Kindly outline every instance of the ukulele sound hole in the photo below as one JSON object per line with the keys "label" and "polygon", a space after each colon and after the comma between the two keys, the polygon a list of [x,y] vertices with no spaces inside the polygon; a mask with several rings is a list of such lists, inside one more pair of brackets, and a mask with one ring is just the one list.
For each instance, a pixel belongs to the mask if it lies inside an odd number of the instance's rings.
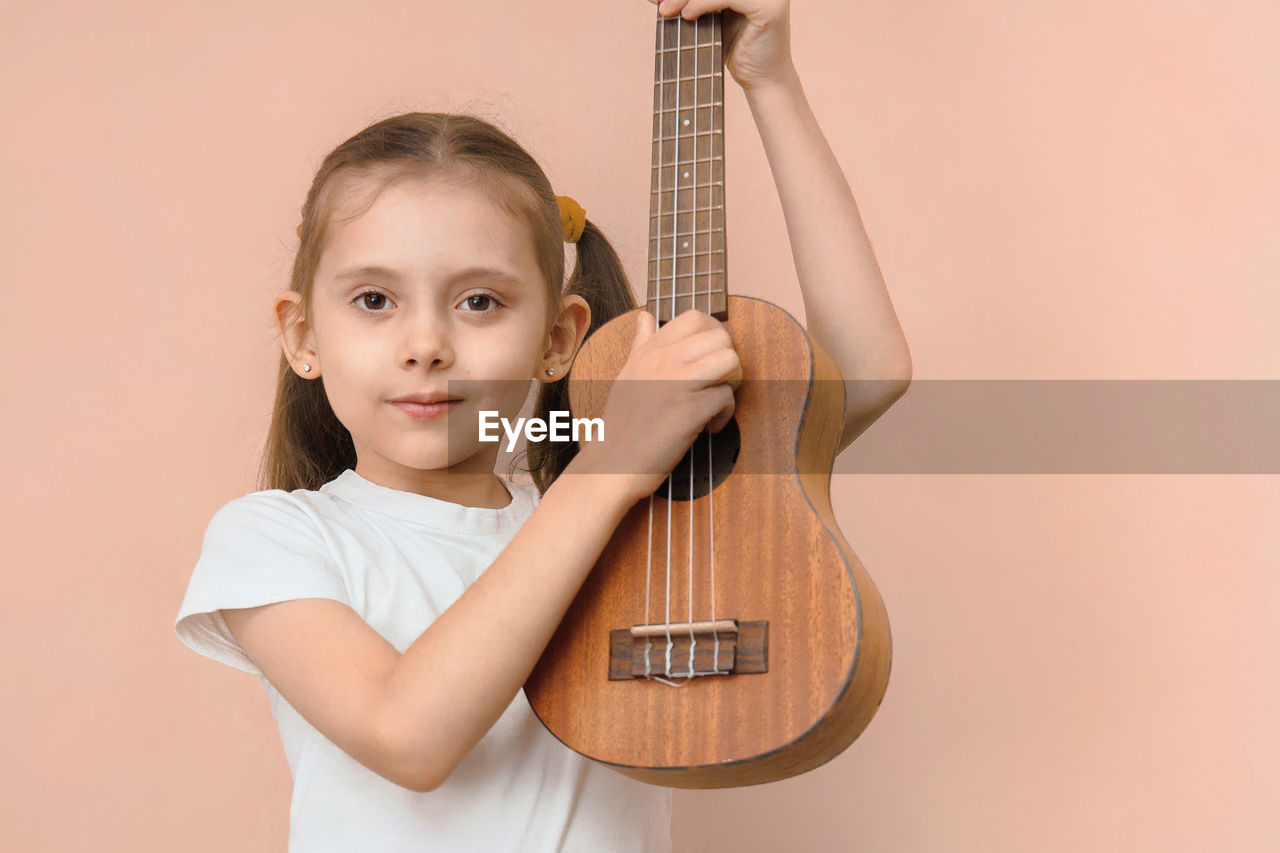
{"label": "ukulele sound hole", "polygon": [[[700,433],[667,478],[654,492],[654,496],[682,501],[699,498],[707,494],[728,476],[733,469],[740,451],[740,434],[735,417],[731,417],[725,427],[716,434]],[[709,472],[709,455],[711,467]]]}

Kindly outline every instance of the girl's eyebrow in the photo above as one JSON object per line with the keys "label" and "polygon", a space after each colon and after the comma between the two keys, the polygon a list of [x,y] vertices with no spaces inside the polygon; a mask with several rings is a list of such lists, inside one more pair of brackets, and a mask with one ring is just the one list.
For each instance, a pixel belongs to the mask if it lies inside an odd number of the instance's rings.
{"label": "girl's eyebrow", "polygon": [[[457,271],[448,277],[449,282],[465,278],[475,277],[495,279],[505,281],[511,284],[518,285],[522,283],[519,277],[505,270],[490,267],[474,266]],[[393,269],[384,266],[374,265],[365,265],[338,272],[333,278],[338,281],[366,277],[383,277],[394,280],[401,279],[400,273]]]}

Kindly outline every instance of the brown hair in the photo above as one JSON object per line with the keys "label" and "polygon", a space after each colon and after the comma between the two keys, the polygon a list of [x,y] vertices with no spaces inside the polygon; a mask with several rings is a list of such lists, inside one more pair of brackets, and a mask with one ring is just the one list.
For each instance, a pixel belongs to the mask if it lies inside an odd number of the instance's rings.
{"label": "brown hair", "polygon": [[[608,239],[588,219],[576,245],[577,258],[572,275],[564,289],[564,235],[555,194],[541,167],[514,139],[484,119],[464,114],[412,112],[380,120],[340,144],[324,158],[313,180],[302,209],[299,246],[292,270],[290,288],[300,294],[303,316],[311,314],[314,277],[329,231],[334,197],[349,177],[373,179],[374,192],[370,193],[365,210],[388,185],[404,176],[451,175],[480,182],[498,203],[528,225],[536,258],[547,284],[547,332],[551,328],[564,295],[579,294],[592,309],[588,335],[609,320],[638,306],[620,261]],[[259,473],[259,489],[314,490],[357,463],[352,438],[330,407],[321,379],[304,379],[295,373],[283,352],[279,364],[276,398]],[[527,447],[528,471],[540,493],[545,491],[578,452],[577,442],[531,442]],[[533,416],[549,420],[551,411],[569,409],[565,382],[541,382]],[[516,459],[507,475],[518,468]]]}

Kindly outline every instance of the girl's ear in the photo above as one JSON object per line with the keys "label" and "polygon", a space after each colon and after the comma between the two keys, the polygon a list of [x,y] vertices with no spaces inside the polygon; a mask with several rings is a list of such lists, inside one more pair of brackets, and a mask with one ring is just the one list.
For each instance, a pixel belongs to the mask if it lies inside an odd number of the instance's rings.
{"label": "girl's ear", "polygon": [[[553,325],[548,337],[548,347],[543,353],[540,369],[540,378],[546,381],[554,381],[566,375],[590,327],[591,317],[590,307],[584,298],[576,294],[570,294],[562,299],[560,312]],[[554,369],[554,374],[548,378],[547,369]]]}
{"label": "girl's ear", "polygon": [[285,290],[277,294],[274,305],[276,327],[284,353],[296,374],[306,379],[317,378],[320,374],[320,367],[318,355],[315,349],[310,325],[303,315],[301,294],[292,290]]}

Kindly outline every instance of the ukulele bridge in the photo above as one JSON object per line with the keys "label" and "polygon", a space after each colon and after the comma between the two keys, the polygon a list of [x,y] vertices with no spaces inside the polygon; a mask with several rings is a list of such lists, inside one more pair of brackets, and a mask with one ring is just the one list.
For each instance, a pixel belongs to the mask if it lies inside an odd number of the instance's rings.
{"label": "ukulele bridge", "polygon": [[670,677],[759,673],[767,672],[767,621],[724,620],[650,624],[612,630],[610,634],[610,663],[609,680],[623,680],[656,676]]}

